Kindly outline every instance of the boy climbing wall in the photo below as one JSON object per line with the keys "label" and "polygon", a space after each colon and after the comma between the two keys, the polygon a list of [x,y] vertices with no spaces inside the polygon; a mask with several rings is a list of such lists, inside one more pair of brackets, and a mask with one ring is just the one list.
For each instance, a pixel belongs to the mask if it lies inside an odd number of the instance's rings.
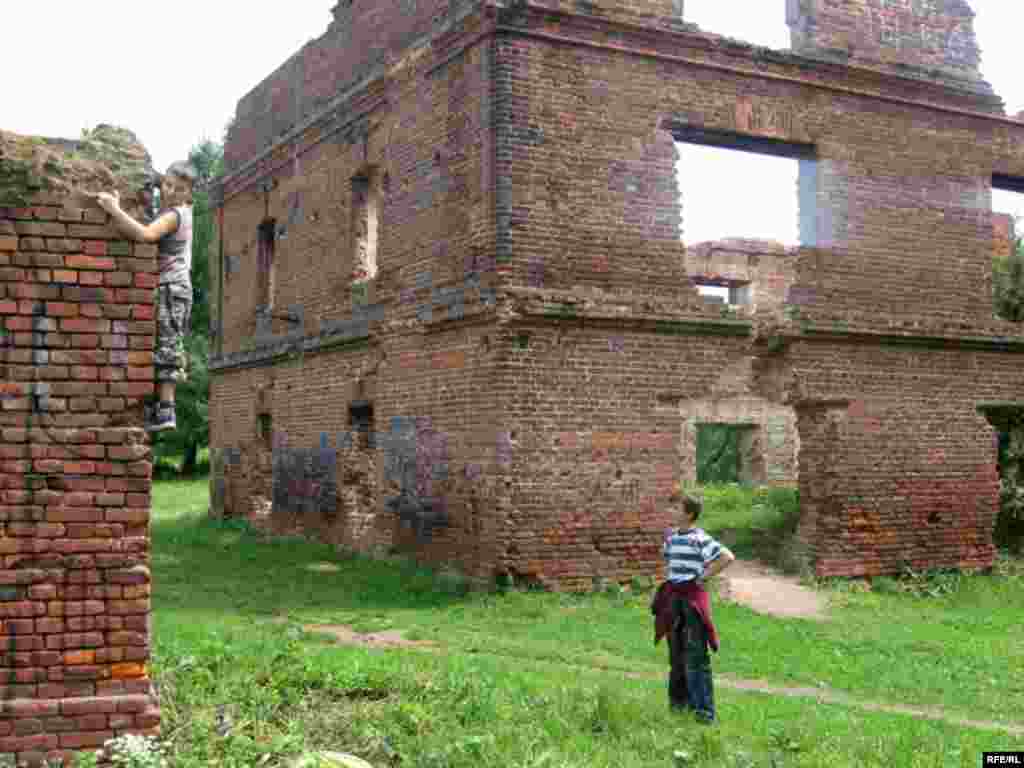
{"label": "boy climbing wall", "polygon": [[157,340],[154,358],[160,400],[146,426],[148,431],[155,432],[176,429],[174,401],[176,383],[186,379],[186,360],[184,340],[188,332],[192,303],[191,269],[192,255],[192,193],[197,174],[187,162],[177,162],[170,167],[161,180],[161,199],[166,208],[155,220],[146,225],[140,224],[123,211],[117,194],[102,193],[97,196],[97,202],[113,219],[114,225],[135,241],[158,244],[159,285],[159,300],[157,310]]}

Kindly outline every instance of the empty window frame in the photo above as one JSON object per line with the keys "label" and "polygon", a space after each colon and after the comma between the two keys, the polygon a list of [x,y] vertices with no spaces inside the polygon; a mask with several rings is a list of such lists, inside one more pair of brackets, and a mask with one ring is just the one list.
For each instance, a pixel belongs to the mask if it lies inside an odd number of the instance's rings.
{"label": "empty window frame", "polygon": [[695,284],[699,294],[709,302],[732,306],[742,306],[750,303],[750,282],[730,281],[703,281],[698,279]]}
{"label": "empty window frame", "polygon": [[375,449],[375,424],[373,404],[368,401],[358,400],[351,403],[349,407],[349,426],[358,438],[359,446],[371,450]]}
{"label": "empty window frame", "polygon": [[379,174],[375,168],[369,168],[352,179],[353,262],[352,275],[353,282],[358,283],[374,279],[378,270],[379,227],[381,202]]}
{"label": "empty window frame", "polygon": [[739,40],[756,45],[778,49],[790,49],[791,35],[787,22],[786,5],[779,2],[752,2],[748,0],[686,0],[680,3],[684,22],[697,24],[702,31]]}
{"label": "empty window frame", "polygon": [[816,241],[817,167],[814,146],[687,127],[674,129],[678,159],[676,167],[682,214],[682,241],[688,245],[732,239],[768,241],[787,246],[814,245]]}
{"label": "empty window frame", "polygon": [[1024,250],[1022,246],[1021,236],[1024,232],[1024,178],[998,175],[992,177],[991,211],[992,229],[993,302],[996,317],[1015,322],[1024,322],[1024,304],[1017,298],[1024,287]]}
{"label": "empty window frame", "polygon": [[266,219],[258,227],[258,251],[257,255],[258,287],[258,304],[269,311],[273,306],[273,301],[275,285],[275,261],[276,221],[272,219]]}
{"label": "empty window frame", "polygon": [[272,416],[268,413],[262,413],[258,415],[258,427],[259,435],[266,449],[272,449]]}

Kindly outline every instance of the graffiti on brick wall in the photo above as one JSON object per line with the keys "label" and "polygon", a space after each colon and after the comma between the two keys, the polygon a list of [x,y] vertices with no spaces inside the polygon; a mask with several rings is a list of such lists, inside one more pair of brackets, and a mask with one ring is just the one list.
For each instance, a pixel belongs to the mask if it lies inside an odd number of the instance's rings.
{"label": "graffiti on brick wall", "polygon": [[399,492],[386,499],[385,506],[398,515],[402,525],[412,530],[418,539],[430,539],[435,529],[447,527],[449,520],[444,490],[449,476],[449,441],[447,435],[433,427],[428,417],[397,416],[392,419],[389,431],[381,435],[385,481]]}
{"label": "graffiti on brick wall", "polygon": [[[318,448],[299,448],[287,446],[282,433],[275,433],[271,462],[272,474],[271,485],[272,507],[275,514],[319,514],[330,519],[339,513],[339,472],[345,453],[357,447],[357,441],[363,439],[380,450],[385,482],[391,490],[391,495],[385,495],[385,507],[398,514],[401,524],[414,532],[417,538],[429,539],[435,530],[449,526],[449,517],[446,496],[454,479],[450,472],[451,436],[432,426],[430,418],[400,416],[392,418],[389,431],[363,435],[346,430],[337,435],[336,449],[329,445],[329,436],[323,432]],[[211,451],[212,507],[228,514],[238,514],[242,510],[226,509],[231,503],[229,488],[231,478],[239,479],[244,472],[243,450],[228,447]],[[466,464],[463,474],[467,485],[475,486],[484,473],[480,463]]]}
{"label": "graffiti on brick wall", "polygon": [[[428,323],[438,320],[458,320],[464,318],[468,292],[476,291],[483,306],[494,306],[496,299],[495,290],[481,285],[483,275],[496,271],[496,259],[492,256],[474,253],[464,257],[463,272],[460,284],[452,286],[435,286],[431,270],[420,271],[415,277],[414,285],[401,288],[399,306],[414,307],[418,321]],[[386,314],[384,304],[370,301],[366,284],[353,287],[351,317],[335,320],[321,319],[319,333],[345,340],[353,340],[366,337],[372,324],[382,322]],[[291,319],[286,330],[275,329],[268,316],[258,315],[256,332],[241,345],[242,350],[272,346],[282,341],[295,341],[304,326],[304,308],[298,303],[287,308]],[[303,220],[301,196],[294,193],[289,199],[289,222]],[[239,258],[227,254],[226,274],[230,274],[240,270]],[[442,245],[440,250],[435,249],[434,255],[439,258],[447,257],[446,245]],[[242,253],[250,251],[252,246],[246,246]]]}
{"label": "graffiti on brick wall", "polygon": [[272,467],[272,498],[275,512],[300,513],[316,511],[328,517],[335,516],[337,509],[337,454],[335,450],[321,446],[316,448],[278,448],[273,452]]}

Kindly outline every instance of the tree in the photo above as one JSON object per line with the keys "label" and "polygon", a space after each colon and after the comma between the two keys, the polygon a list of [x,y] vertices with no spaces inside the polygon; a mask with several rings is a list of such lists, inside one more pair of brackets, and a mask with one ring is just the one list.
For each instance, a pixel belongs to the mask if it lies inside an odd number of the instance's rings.
{"label": "tree", "polygon": [[1008,258],[994,258],[993,263],[993,288],[995,313],[999,318],[1014,322],[1024,322],[1024,240],[1017,238],[1015,247]]}
{"label": "tree", "polygon": [[191,325],[193,332],[201,333],[208,336],[210,316],[209,293],[209,262],[215,251],[216,226],[209,198],[209,186],[223,171],[223,146],[207,140],[193,147],[189,155],[189,160],[199,173],[193,209],[193,259],[191,273],[193,289],[193,307]]}

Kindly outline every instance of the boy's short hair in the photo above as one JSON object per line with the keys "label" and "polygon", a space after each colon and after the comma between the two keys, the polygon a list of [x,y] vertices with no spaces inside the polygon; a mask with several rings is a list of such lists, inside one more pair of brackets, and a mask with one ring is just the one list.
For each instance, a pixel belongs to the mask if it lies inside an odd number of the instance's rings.
{"label": "boy's short hair", "polygon": [[673,488],[669,498],[669,503],[673,505],[682,504],[685,512],[695,521],[700,517],[703,507],[703,502],[698,496],[683,492],[677,483]]}
{"label": "boy's short hair", "polygon": [[686,494],[683,500],[685,512],[695,521],[699,518],[702,512],[703,506],[702,500],[690,494]]}
{"label": "boy's short hair", "polygon": [[198,174],[194,166],[187,161],[178,161],[171,164],[164,175],[173,175],[185,179],[194,185],[198,179]]}

